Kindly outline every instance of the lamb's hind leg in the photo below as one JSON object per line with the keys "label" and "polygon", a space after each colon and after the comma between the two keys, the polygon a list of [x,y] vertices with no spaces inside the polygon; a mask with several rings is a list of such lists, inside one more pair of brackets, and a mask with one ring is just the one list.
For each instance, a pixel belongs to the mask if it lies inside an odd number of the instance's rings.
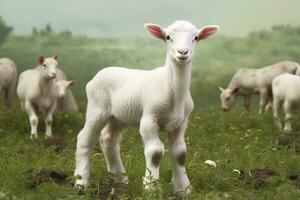
{"label": "lamb's hind leg", "polygon": [[82,187],[88,187],[88,181],[90,173],[90,160],[91,154],[98,140],[100,131],[101,131],[107,122],[109,116],[106,109],[99,108],[98,104],[88,102],[86,117],[86,121],[84,127],[80,132],[77,137],[76,158],[76,168],[74,174],[77,178],[75,186]]}
{"label": "lamb's hind leg", "polygon": [[13,82],[8,88],[5,92],[5,103],[6,107],[10,107],[12,103],[15,91],[15,82]]}
{"label": "lamb's hind leg", "polygon": [[292,116],[292,106],[286,99],[283,105],[284,110],[285,114],[285,121],[284,132],[287,133],[291,133],[292,131],[292,126],[291,122]]}
{"label": "lamb's hind leg", "polygon": [[142,117],[140,124],[140,133],[142,137],[144,144],[144,151],[146,162],[146,171],[143,183],[144,183],[145,187],[145,189],[151,189],[153,185],[152,183],[159,178],[159,167],[162,156],[163,158],[164,150],[164,146],[159,137],[159,127],[157,123],[155,121],[153,116],[149,116],[147,115]]}
{"label": "lamb's hind leg", "polygon": [[115,179],[113,179],[117,182],[118,182],[128,183],[128,178],[121,175],[125,173],[125,171],[124,166],[123,166],[120,154],[120,147],[119,143],[121,138],[122,130],[121,126],[113,119],[111,118],[104,128],[101,132],[100,141],[101,146],[106,160],[108,172],[110,172],[116,175]]}
{"label": "lamb's hind leg", "polygon": [[282,102],[280,101],[276,98],[275,100],[274,98],[273,114],[275,123],[280,130],[281,132],[282,130],[281,116],[282,106]]}

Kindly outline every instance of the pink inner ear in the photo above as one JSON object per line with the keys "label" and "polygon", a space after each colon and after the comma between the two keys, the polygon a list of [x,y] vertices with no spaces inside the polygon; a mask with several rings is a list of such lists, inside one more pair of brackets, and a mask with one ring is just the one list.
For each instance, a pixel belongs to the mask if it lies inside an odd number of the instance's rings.
{"label": "pink inner ear", "polygon": [[41,63],[41,66],[44,62],[44,56],[39,56],[38,61],[40,65]]}
{"label": "pink inner ear", "polygon": [[199,31],[198,38],[198,40],[202,40],[207,38],[214,34],[218,29],[217,27],[213,26],[208,26],[210,27],[205,27]]}
{"label": "pink inner ear", "polygon": [[157,38],[164,40],[165,40],[165,34],[161,27],[157,25],[147,25],[146,27],[149,32],[154,36]]}

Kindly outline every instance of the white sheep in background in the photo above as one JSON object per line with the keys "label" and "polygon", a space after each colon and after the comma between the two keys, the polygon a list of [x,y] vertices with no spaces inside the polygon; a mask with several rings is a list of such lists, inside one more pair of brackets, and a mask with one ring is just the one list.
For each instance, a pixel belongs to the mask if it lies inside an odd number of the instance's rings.
{"label": "white sheep in background", "polygon": [[[194,106],[189,89],[191,76],[192,62],[197,42],[207,38],[213,34],[218,30],[218,26],[207,26],[198,30],[195,26],[188,22],[184,21],[177,21],[165,29],[156,24],[146,24],[145,27],[153,36],[167,43],[167,53],[165,65],[150,71],[146,70],[140,70],[117,67],[110,67],[102,70],[87,84],[86,89],[88,101],[85,125],[78,135],[77,140],[75,176],[79,177],[76,181],[77,186],[87,186],[90,172],[90,156],[101,131],[100,142],[106,159],[108,171],[118,175],[126,173],[120,157],[120,148],[119,143],[121,136],[122,129],[129,125],[139,126],[141,135],[144,143],[144,152],[146,160],[146,171],[144,179],[144,184],[147,189],[151,185],[152,181],[159,179],[159,169],[160,161],[164,153],[164,146],[159,137],[159,132],[163,130],[169,133],[170,149],[170,156],[172,164],[172,181],[175,195],[182,196],[190,192],[190,182],[187,176],[185,168],[186,146],[184,139],[184,135],[189,116]],[[123,177],[123,181],[127,183],[127,177]]]}
{"label": "white sheep in background", "polygon": [[17,79],[17,71],[15,63],[11,60],[7,58],[1,58],[0,61],[0,91],[3,92],[4,92],[4,102],[7,107],[10,106],[14,96],[16,83]]}
{"label": "white sheep in background", "polygon": [[260,107],[259,112],[260,114],[264,112],[267,106],[272,100],[272,93],[271,89],[272,81],[275,77],[281,74],[286,73],[295,74],[300,75],[300,66],[298,63],[290,61],[284,61],[258,69],[243,68],[238,70],[233,77],[226,89],[220,88],[221,92],[220,96],[222,107],[224,111],[229,111],[231,107],[234,103],[237,96],[244,96],[244,104],[247,111],[250,107],[251,95],[258,93],[260,96]]}
{"label": "white sheep in background", "polygon": [[37,112],[44,112],[46,116],[45,119],[46,130],[45,133],[46,137],[52,137],[52,122],[53,114],[56,108],[58,96],[57,87],[55,78],[57,73],[56,71],[58,63],[58,57],[56,56],[49,58],[45,58],[41,55],[38,60],[40,65],[36,68],[27,70],[21,73],[19,77],[19,81],[17,89],[17,94],[21,102],[21,106],[28,114],[31,126],[31,138],[36,138],[37,136],[38,119]]}
{"label": "white sheep in background", "polygon": [[70,112],[76,112],[78,111],[78,107],[76,101],[70,87],[76,82],[72,80],[68,80],[64,72],[59,68],[57,68],[57,73],[56,78],[57,82],[56,82],[58,89],[58,97],[59,95],[58,104],[58,109],[63,111]]}
{"label": "white sheep in background", "polygon": [[299,108],[300,100],[300,77],[295,75],[287,74],[283,74],[279,76],[278,76],[274,79],[272,83],[273,97],[274,102],[273,109],[273,113],[275,120],[276,125],[278,126],[281,131],[282,129],[281,116],[283,110],[285,121],[285,125],[283,131],[287,133],[288,133],[292,132],[292,128],[291,119],[293,114],[293,110],[297,105]]}

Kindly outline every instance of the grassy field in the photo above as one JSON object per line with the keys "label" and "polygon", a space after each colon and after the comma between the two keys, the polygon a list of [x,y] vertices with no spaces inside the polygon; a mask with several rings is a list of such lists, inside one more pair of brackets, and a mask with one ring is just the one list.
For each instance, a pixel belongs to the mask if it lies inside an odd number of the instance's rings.
{"label": "grassy field", "polygon": [[[300,199],[300,143],[299,131],[289,135],[280,134],[274,126],[270,112],[259,117],[255,111],[247,113],[238,108],[229,113],[224,113],[217,109],[207,109],[194,113],[191,117],[186,136],[188,146],[187,171],[194,189],[192,194],[185,199]],[[83,113],[74,114],[56,113],[54,127],[54,133],[57,140],[43,140],[43,125],[40,126],[39,140],[29,140],[29,125],[25,114],[16,106],[11,111],[1,107],[0,114],[0,175],[1,179],[0,188],[0,199],[129,199],[166,199],[172,195],[170,180],[171,176],[171,169],[167,152],[161,165],[161,178],[156,191],[149,193],[143,191],[142,180],[144,173],[144,167],[143,144],[136,128],[127,129],[124,135],[121,147],[123,160],[130,181],[128,187],[118,188],[115,196],[110,195],[110,191],[113,186],[111,182],[112,175],[107,173],[104,157],[98,145],[92,156],[91,173],[91,185],[87,191],[81,192],[72,187],[73,182],[74,156],[76,141],[76,136],[82,126],[84,117]],[[214,160],[217,164],[216,168],[207,166],[204,161],[208,159]],[[161,133],[161,137],[168,149],[166,133]],[[241,175],[233,172],[234,168],[243,171]],[[300,126],[296,123],[295,130],[300,130]],[[62,173],[62,175],[50,175],[55,172]],[[252,171],[252,176],[248,173]]]}
{"label": "grassy field", "polygon": [[[60,57],[59,66],[66,71],[68,77],[77,81],[73,90],[80,103],[80,112],[76,114],[56,113],[54,119],[54,140],[44,140],[44,127],[42,118],[40,119],[39,140],[29,140],[29,125],[27,116],[21,111],[17,99],[10,111],[0,105],[0,199],[162,199],[167,199],[172,196],[171,183],[171,169],[167,152],[161,165],[161,178],[155,191],[148,193],[143,190],[142,179],[145,169],[142,141],[136,128],[130,128],[125,133],[121,144],[123,161],[130,181],[127,187],[115,186],[117,191],[116,195],[111,195],[112,175],[107,173],[104,157],[98,144],[92,156],[91,175],[91,185],[86,192],[79,191],[72,187],[74,179],[73,174],[75,163],[74,157],[76,141],[76,137],[84,122],[85,102],[84,86],[96,72],[104,67],[113,65],[149,69],[164,63],[165,49],[159,40],[140,38],[123,38],[113,39],[107,38],[65,37],[55,36],[39,37],[12,36],[0,48],[0,57],[11,57],[17,64],[19,72],[36,66],[36,58],[40,55],[52,56],[57,53]],[[194,62],[191,88],[196,108],[190,119],[186,139],[188,145],[187,172],[193,186],[193,193],[185,199],[300,199],[300,130],[299,117],[294,118],[294,134],[286,135],[279,132],[274,125],[271,113],[259,116],[256,108],[249,113],[244,112],[239,105],[229,113],[224,113],[220,110],[218,85],[225,86],[235,70],[241,67],[258,67],[284,60],[299,61],[300,27],[277,26],[271,31],[255,32],[244,38],[216,37],[199,44]],[[209,159],[217,162],[217,168],[207,166],[204,161]],[[161,137],[168,149],[166,133],[161,133]],[[241,170],[240,175],[232,171],[236,169]]]}

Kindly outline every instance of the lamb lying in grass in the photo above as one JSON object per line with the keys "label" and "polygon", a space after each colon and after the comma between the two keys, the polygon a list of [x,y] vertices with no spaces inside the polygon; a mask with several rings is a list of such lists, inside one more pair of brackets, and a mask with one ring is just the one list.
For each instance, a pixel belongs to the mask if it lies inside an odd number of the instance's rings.
{"label": "lamb lying in grass", "polygon": [[289,74],[283,74],[279,76],[278,76],[273,80],[272,85],[274,104],[273,109],[273,113],[275,120],[276,125],[278,126],[281,131],[282,127],[281,118],[284,117],[285,123],[285,125],[283,131],[287,133],[293,132],[292,131],[292,126],[291,121],[293,113],[293,110],[298,106],[299,108],[300,102],[300,77],[295,75]]}
{"label": "lamb lying in grass", "polygon": [[271,91],[272,80],[277,76],[284,73],[287,73],[300,75],[300,66],[298,63],[290,61],[284,61],[275,64],[258,69],[243,68],[238,70],[233,77],[226,89],[220,88],[221,92],[220,96],[222,107],[224,111],[229,111],[232,106],[235,102],[237,96],[244,96],[244,104],[247,111],[250,107],[251,95],[258,93],[260,96],[260,107],[259,112],[260,114],[264,112],[267,106],[268,102],[272,102],[272,89]]}
{"label": "lamb lying in grass", "polygon": [[39,62],[39,66],[33,69],[27,70],[21,73],[19,77],[19,81],[17,89],[17,94],[21,102],[21,106],[28,114],[31,127],[31,138],[36,138],[37,136],[38,118],[37,113],[41,112],[45,113],[45,123],[46,129],[45,133],[46,137],[52,137],[52,125],[53,113],[55,112],[59,96],[56,77],[57,73],[58,57],[54,56],[50,58],[45,58],[41,55],[38,60]]}
{"label": "lamb lying in grass", "polygon": [[17,79],[17,71],[15,63],[11,60],[7,58],[1,58],[0,61],[0,92],[3,92],[4,94],[4,102],[7,107],[9,107],[10,106],[14,96],[16,83]]}

